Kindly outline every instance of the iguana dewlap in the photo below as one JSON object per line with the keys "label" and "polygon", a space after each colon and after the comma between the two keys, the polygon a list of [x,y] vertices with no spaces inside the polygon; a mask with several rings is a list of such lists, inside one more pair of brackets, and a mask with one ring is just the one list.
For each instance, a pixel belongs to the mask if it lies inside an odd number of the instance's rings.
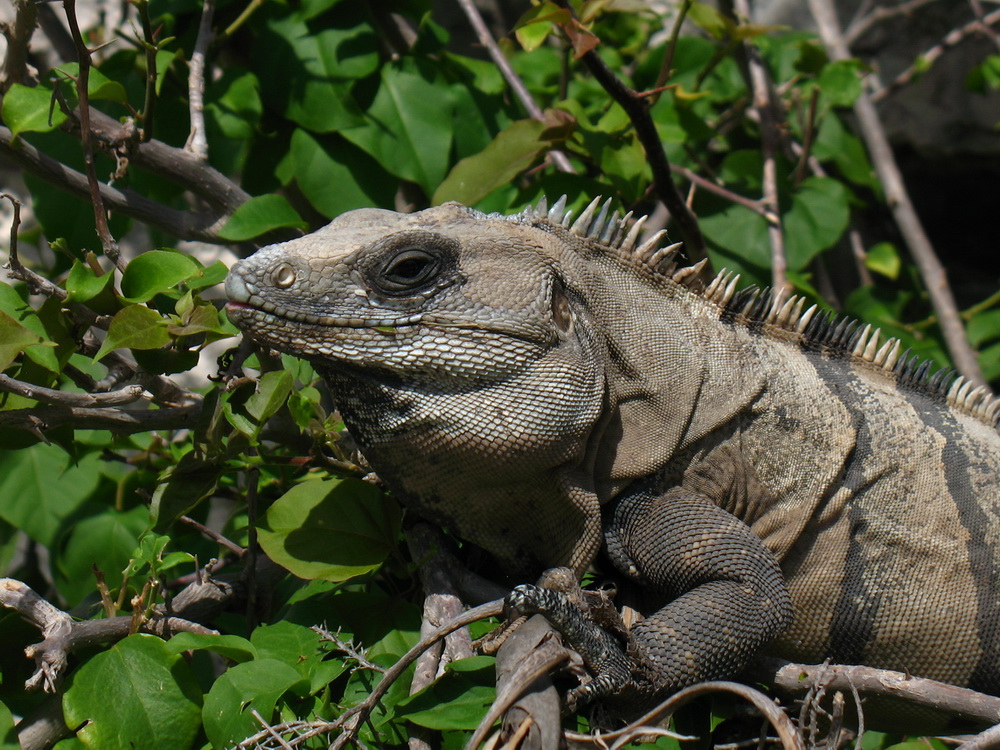
{"label": "iguana dewlap", "polygon": [[544,568],[565,564],[581,573],[601,550],[620,572],[665,602],[636,625],[626,671],[645,692],[667,692],[698,681],[731,675],[763,650],[795,661],[867,664],[1000,694],[1000,440],[995,425],[999,406],[987,393],[899,354],[899,342],[770,294],[736,290],[736,279],[724,274],[703,288],[693,268],[677,268],[672,248],[659,248],[659,235],[639,245],[639,223],[596,214],[596,201],[573,223],[560,202],[549,211],[544,203],[515,216],[486,215],[454,203],[407,215],[381,210],[353,210],[307,237],[265,248],[235,265],[227,282],[229,319],[263,345],[309,359],[325,376],[345,421],[379,475],[410,506],[495,555],[507,572],[529,581]]}

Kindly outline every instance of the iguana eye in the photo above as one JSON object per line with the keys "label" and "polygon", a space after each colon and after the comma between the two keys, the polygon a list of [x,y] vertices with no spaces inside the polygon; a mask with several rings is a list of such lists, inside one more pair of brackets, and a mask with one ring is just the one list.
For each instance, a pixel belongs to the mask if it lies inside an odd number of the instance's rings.
{"label": "iguana eye", "polygon": [[293,267],[286,263],[282,263],[272,271],[272,280],[275,285],[280,288],[289,288],[295,281],[296,277],[296,273]]}
{"label": "iguana eye", "polygon": [[385,265],[379,275],[378,281],[383,290],[387,292],[404,292],[420,286],[433,279],[438,273],[440,266],[438,259],[433,255],[421,249],[410,248],[402,251],[393,256]]}

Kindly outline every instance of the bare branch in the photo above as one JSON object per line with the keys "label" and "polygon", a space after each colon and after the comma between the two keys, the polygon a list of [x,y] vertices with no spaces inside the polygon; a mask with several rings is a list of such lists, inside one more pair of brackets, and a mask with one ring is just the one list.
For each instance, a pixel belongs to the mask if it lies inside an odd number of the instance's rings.
{"label": "bare branch", "polygon": [[821,686],[829,690],[858,691],[860,695],[872,695],[889,696],[912,704],[934,708],[965,719],[992,725],[1000,721],[1000,698],[928,679],[915,677],[897,672],[861,666],[831,665],[809,665],[795,664],[776,659],[760,659],[751,668],[754,677],[763,680],[792,695],[801,695],[813,687]]}
{"label": "bare branch", "polygon": [[877,6],[869,13],[853,21],[848,26],[844,33],[845,42],[849,46],[853,45],[874,26],[901,16],[909,16],[916,10],[923,6],[937,1],[935,0],[908,0],[895,6]]}
{"label": "bare branch", "polygon": [[208,47],[212,39],[212,20],[214,12],[215,0],[205,0],[202,11],[197,38],[189,65],[188,87],[190,120],[190,131],[185,150],[194,155],[200,162],[206,162],[208,157],[208,145],[205,127],[203,98],[205,85],[205,60]]}
{"label": "bare branch", "polygon": [[357,731],[391,686],[416,659],[423,651],[448,634],[479,620],[501,614],[503,607],[503,600],[497,600],[466,611],[462,616],[443,625],[424,637],[395,663],[385,674],[382,679],[365,700],[345,712],[334,724],[343,730],[341,734],[331,745],[331,750],[339,750],[356,738]]}
{"label": "bare branch", "polygon": [[[948,348],[959,372],[976,385],[984,385],[985,381],[976,356],[965,337],[964,328],[943,268],[935,253],[911,201],[883,127],[871,98],[863,92],[854,105],[854,109],[861,133],[886,194],[886,201],[917,265],[926,286]],[[809,6],[829,55],[832,60],[848,59],[850,55],[843,37],[832,0],[809,0]]]}
{"label": "bare branch", "polygon": [[118,245],[112,236],[107,221],[107,217],[96,172],[90,120],[89,91],[89,76],[91,65],[90,51],[87,47],[82,35],[76,15],[76,0],[63,0],[69,26],[77,49],[78,65],[78,76],[75,82],[80,106],[79,111],[84,163],[89,195],[94,211],[96,230],[105,254],[120,270],[124,270],[124,263],[120,256]]}
{"label": "bare branch", "polygon": [[96,394],[67,392],[43,387],[17,380],[6,375],[0,373],[0,391],[16,394],[45,403],[71,406],[90,407],[110,406],[131,403],[144,397],[144,389],[138,385],[133,385],[114,392]]}
{"label": "bare branch", "polygon": [[137,0],[136,4],[138,9],[143,35],[140,41],[143,47],[146,67],[144,104],[141,115],[142,127],[140,139],[143,143],[151,140],[153,128],[156,98],[157,65],[156,61],[158,49],[156,43],[149,14],[149,0]]}
{"label": "bare branch", "polygon": [[599,83],[626,112],[644,149],[653,174],[656,195],[677,222],[685,243],[688,257],[695,262],[707,257],[705,242],[694,214],[684,200],[672,178],[671,167],[650,114],[646,100],[621,81],[593,49],[584,54],[582,59]]}
{"label": "bare branch", "polygon": [[197,402],[177,407],[143,410],[127,410],[112,408],[90,408],[70,406],[52,406],[10,410],[0,412],[0,426],[11,427],[28,430],[36,434],[64,425],[69,425],[77,429],[106,429],[118,434],[130,434],[162,429],[181,429],[190,426],[200,413],[202,404],[199,398]]}
{"label": "bare branch", "polygon": [[955,750],[987,750],[1000,746],[1000,723],[983,732],[969,740],[959,745]]}
{"label": "bare branch", "polygon": [[92,109],[90,113],[91,126],[95,140],[112,153],[126,143],[130,144],[129,157],[131,162],[190,190],[206,201],[209,205],[228,214],[250,199],[250,195],[230,179],[183,149],[174,147],[155,139],[145,143],[130,143],[123,125],[108,115]]}
{"label": "bare branch", "polygon": [[[474,30],[481,44],[485,47],[494,63],[500,71],[531,118],[540,121],[544,120],[543,113],[493,38],[473,0],[457,0]],[[548,153],[555,167],[565,173],[576,174],[575,170],[564,153],[553,149]]]}
{"label": "bare branch", "polygon": [[36,2],[32,0],[13,0],[15,15],[13,23],[3,31],[8,43],[0,75],[0,94],[7,92],[14,83],[27,83],[28,76],[27,62],[30,43],[36,23]]}
{"label": "bare branch", "polygon": [[670,164],[671,171],[683,177],[700,188],[713,193],[731,202],[749,209],[765,218],[769,223],[780,221],[778,214],[768,209],[760,200],[754,200],[738,194],[707,179],[687,168],[676,164]]}
{"label": "bare branch", "polygon": [[[229,217],[181,211],[161,205],[132,190],[113,187],[103,183],[98,183],[102,201],[114,210],[157,228],[172,236],[218,244],[225,244],[229,242],[219,236],[218,231]],[[31,174],[77,196],[86,198],[90,196],[90,187],[86,176],[64,165],[20,138],[16,142],[10,130],[0,125],[0,156],[18,165]]]}
{"label": "bare branch", "polygon": [[[778,213],[779,201],[777,182],[777,162],[779,119],[770,82],[758,49],[751,42],[743,41],[742,46],[745,56],[754,109],[758,113],[763,164],[761,205],[775,216],[776,221],[768,222],[767,229],[771,250],[772,286],[777,294],[789,291],[783,231]],[[734,0],[734,7],[740,23],[746,23],[750,16],[749,0]]]}
{"label": "bare branch", "polygon": [[984,28],[990,28],[1000,22],[1000,10],[996,10],[949,32],[940,42],[916,57],[915,63],[883,88],[871,93],[871,101],[877,102],[882,100],[901,87],[913,80],[921,70],[925,70],[949,49],[958,45],[963,39],[974,34],[982,32]]}

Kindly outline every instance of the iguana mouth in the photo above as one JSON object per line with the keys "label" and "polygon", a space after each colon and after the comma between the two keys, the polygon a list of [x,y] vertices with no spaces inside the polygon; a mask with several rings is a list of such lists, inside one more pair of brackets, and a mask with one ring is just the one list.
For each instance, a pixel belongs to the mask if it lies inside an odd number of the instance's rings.
{"label": "iguana mouth", "polygon": [[246,302],[230,301],[225,305],[227,312],[236,312],[238,316],[285,321],[305,325],[340,328],[393,328],[417,324],[422,320],[423,315],[409,315],[404,317],[384,318],[366,318],[349,316],[316,315],[284,310],[279,312],[276,307],[266,302],[258,306]]}

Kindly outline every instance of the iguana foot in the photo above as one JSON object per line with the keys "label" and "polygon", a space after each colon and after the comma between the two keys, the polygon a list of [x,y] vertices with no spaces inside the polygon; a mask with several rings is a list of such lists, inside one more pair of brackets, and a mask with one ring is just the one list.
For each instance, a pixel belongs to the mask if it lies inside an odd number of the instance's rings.
{"label": "iguana foot", "polygon": [[616,637],[593,621],[591,612],[584,601],[554,590],[528,584],[516,586],[507,599],[508,608],[520,614],[538,613],[544,616],[564,637],[568,645],[579,653],[593,677],[591,681],[570,691],[567,696],[568,707],[572,710],[601,698],[620,695],[631,687],[633,682],[629,659]]}

